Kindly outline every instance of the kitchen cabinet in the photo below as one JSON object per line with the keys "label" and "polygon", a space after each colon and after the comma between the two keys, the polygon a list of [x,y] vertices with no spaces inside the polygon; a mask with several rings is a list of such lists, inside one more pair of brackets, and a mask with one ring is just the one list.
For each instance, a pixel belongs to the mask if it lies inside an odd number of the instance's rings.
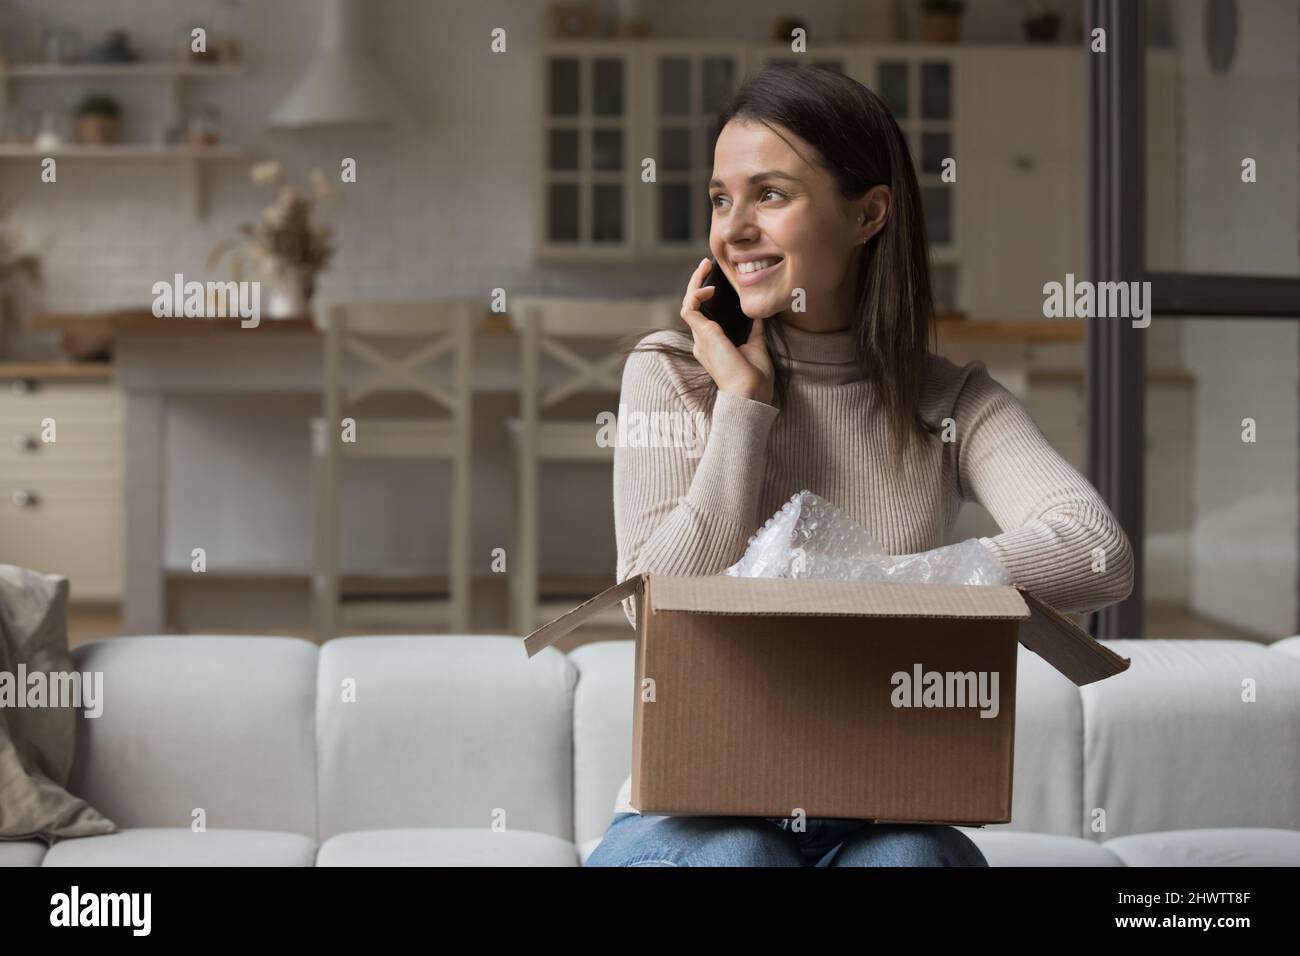
{"label": "kitchen cabinet", "polygon": [[[13,373],[0,366],[0,557],[0,562],[69,576],[72,601],[119,601],[122,589],[122,417],[118,391],[106,380],[70,380],[57,373],[43,378],[39,370]],[[54,441],[47,441],[52,423]]]}
{"label": "kitchen cabinet", "polygon": [[[706,186],[712,169],[713,124],[745,76],[769,62],[799,62],[841,71],[877,92],[890,108],[909,143],[921,190],[939,312],[957,309],[976,319],[1019,320],[1042,318],[1043,283],[1087,274],[1087,51],[1075,46],[882,44],[811,44],[806,54],[793,54],[785,44],[677,39],[633,42],[598,40],[554,41],[542,53],[536,249],[543,262],[624,261],[693,262],[707,243],[711,214]],[[1173,265],[1177,259],[1177,60],[1170,50],[1148,50],[1148,120],[1153,131],[1148,193],[1150,261]],[[642,160],[655,159],[655,181],[642,182]],[[944,182],[943,167],[946,159],[956,159],[956,182]]]}

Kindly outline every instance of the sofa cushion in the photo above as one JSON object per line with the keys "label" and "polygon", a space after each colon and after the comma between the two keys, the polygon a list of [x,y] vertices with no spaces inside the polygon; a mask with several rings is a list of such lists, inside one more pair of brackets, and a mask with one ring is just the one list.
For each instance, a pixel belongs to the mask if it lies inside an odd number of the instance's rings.
{"label": "sofa cushion", "polygon": [[[67,788],[75,751],[77,716],[83,712],[97,712],[103,701],[97,675],[73,673],[67,637],[69,580],[65,575],[49,574],[9,564],[0,564],[0,792],[0,837],[7,840],[69,838],[111,833],[115,823]],[[29,691],[41,695],[27,707]]]}
{"label": "sofa cushion", "polygon": [[590,839],[582,843],[578,846],[578,852],[581,865],[585,866],[588,858],[591,854],[603,840],[603,834]]}
{"label": "sofa cushion", "polygon": [[1028,833],[1056,834],[1067,837],[1084,837],[1078,799],[1082,788],[1084,726],[1078,687],[1038,655],[1022,645],[1018,647],[1016,683],[1016,714],[1014,736],[1011,821],[995,829]]}
{"label": "sofa cushion", "polygon": [[0,867],[32,867],[39,866],[47,851],[47,844],[41,840],[6,841],[0,841]]}
{"label": "sofa cushion", "polygon": [[1296,635],[1287,638],[1275,641],[1267,646],[1270,650],[1288,654],[1295,657],[1300,657],[1300,635]]}
{"label": "sofa cushion", "polygon": [[601,839],[613,819],[615,802],[620,788],[631,771],[631,757],[634,667],[634,640],[613,640],[589,643],[576,648],[568,657],[579,673],[574,698],[573,731],[575,841],[584,845]]}
{"label": "sofa cushion", "polygon": [[321,647],[318,677],[317,732],[321,841],[352,831],[463,827],[488,829],[500,823],[507,832],[533,831],[570,841],[573,830],[572,698],[577,674],[565,655],[552,649],[529,659],[519,638],[500,636],[399,636],[336,638]]}
{"label": "sofa cushion", "polygon": [[103,672],[103,714],[97,718],[77,717],[77,751],[68,787],[125,828],[177,827],[189,830],[200,808],[208,830],[241,828],[293,832],[314,837],[316,832],[315,713],[317,645],[281,636],[187,636],[121,637],[81,646],[74,653],[77,669]]}
{"label": "sofa cushion", "polygon": [[42,866],[312,866],[316,852],[315,841],[299,834],[273,831],[211,829],[204,832],[195,832],[188,828],[140,828],[124,830],[108,835],[64,841],[55,844],[45,855]]}
{"label": "sofa cushion", "polygon": [[1049,834],[1018,832],[1001,827],[997,829],[970,827],[956,827],[976,844],[991,867],[1021,866],[1030,867],[1112,867],[1124,865],[1119,858],[1094,842],[1078,837]]}
{"label": "sofa cushion", "polygon": [[336,835],[322,845],[317,856],[317,866],[525,866],[568,867],[579,865],[577,851],[572,843],[547,834],[516,830],[494,831],[489,828],[448,828],[358,831]]}
{"label": "sofa cushion", "polygon": [[1101,845],[1129,866],[1211,867],[1224,866],[1300,866],[1300,833],[1292,830],[1257,828],[1208,828],[1136,834],[1107,840]]}
{"label": "sofa cushion", "polygon": [[[1105,838],[1191,828],[1252,827],[1300,829],[1300,659],[1248,641],[1146,639],[1105,641],[1106,646],[1133,661],[1129,670],[1080,688],[1086,727],[1081,811],[1092,821],[1105,822],[1096,835]],[[1246,681],[1253,682],[1255,700],[1243,700]]]}

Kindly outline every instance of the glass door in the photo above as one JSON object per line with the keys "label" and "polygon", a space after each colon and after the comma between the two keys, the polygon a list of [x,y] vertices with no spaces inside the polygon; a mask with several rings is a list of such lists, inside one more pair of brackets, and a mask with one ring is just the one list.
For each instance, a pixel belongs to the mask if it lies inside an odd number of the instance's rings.
{"label": "glass door", "polygon": [[1300,633],[1300,265],[1300,18],[1295,4],[1256,0],[1202,4],[1113,4],[1088,2],[1089,26],[1107,30],[1112,56],[1092,60],[1093,247],[1097,268],[1108,277],[1149,287],[1150,316],[1135,320],[1095,320],[1090,324],[1089,470],[1125,527],[1138,559],[1137,583],[1129,601],[1100,613],[1096,631],[1103,637],[1220,638],[1270,642]]}

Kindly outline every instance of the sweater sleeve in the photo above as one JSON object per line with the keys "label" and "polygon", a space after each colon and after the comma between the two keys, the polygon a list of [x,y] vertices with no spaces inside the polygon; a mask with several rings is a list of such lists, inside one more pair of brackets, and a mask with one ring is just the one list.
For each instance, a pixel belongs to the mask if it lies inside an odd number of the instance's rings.
{"label": "sweater sleeve", "polygon": [[[619,416],[627,416],[628,440],[617,442],[614,459],[614,511],[618,558],[618,581],[645,572],[688,576],[717,574],[740,558],[750,537],[758,528],[758,510],[770,432],[778,412],[775,407],[727,393],[718,393],[710,411],[685,399],[665,354],[652,352],[632,352],[624,368]],[[638,421],[660,422],[657,428],[641,428],[640,440],[633,440]]]}
{"label": "sweater sleeve", "polygon": [[1003,533],[978,539],[1002,561],[1014,582],[1061,612],[1085,613],[1119,602],[1132,592],[1134,572],[1133,552],[1127,536],[1091,483],[1051,447],[1026,409],[1013,394],[989,375],[984,362],[975,360],[956,401],[958,477],[963,499],[982,503],[997,522]]}

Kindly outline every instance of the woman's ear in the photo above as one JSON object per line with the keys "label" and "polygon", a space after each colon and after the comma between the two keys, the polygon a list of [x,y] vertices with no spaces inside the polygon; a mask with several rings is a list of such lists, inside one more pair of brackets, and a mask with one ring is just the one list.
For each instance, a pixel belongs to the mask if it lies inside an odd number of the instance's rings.
{"label": "woman's ear", "polygon": [[888,216],[891,199],[890,188],[885,185],[879,185],[866,192],[861,202],[858,225],[859,243],[865,243],[882,229]]}

